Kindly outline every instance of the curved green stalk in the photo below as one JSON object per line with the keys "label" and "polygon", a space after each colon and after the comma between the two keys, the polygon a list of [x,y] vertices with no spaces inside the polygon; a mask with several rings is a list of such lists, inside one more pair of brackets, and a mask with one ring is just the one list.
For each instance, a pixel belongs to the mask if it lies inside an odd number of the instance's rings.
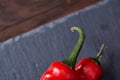
{"label": "curved green stalk", "polygon": [[73,31],[75,30],[78,31],[79,35],[79,38],[77,43],[74,48],[70,54],[66,59],[62,61],[65,65],[66,64],[73,69],[74,69],[74,67],[76,63],[76,61],[81,49],[84,42],[85,37],[84,30],[82,28],[78,27],[75,27],[75,26],[70,29]]}

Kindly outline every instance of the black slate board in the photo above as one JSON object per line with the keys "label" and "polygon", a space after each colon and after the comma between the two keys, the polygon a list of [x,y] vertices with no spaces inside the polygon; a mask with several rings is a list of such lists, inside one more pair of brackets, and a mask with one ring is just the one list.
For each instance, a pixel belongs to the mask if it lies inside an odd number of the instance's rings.
{"label": "black slate board", "polygon": [[21,38],[17,41],[6,45],[4,45],[4,48],[0,47],[0,80],[39,80],[39,78],[42,74],[53,61],[57,60],[61,60],[67,57],[73,48],[78,38],[78,34],[76,33],[77,32],[73,33],[70,31],[71,26],[75,25],[76,26],[81,26],[84,28],[86,35],[86,39],[84,45],[80,54],[78,60],[84,57],[89,56],[91,57],[96,55],[97,52],[102,43],[103,43],[108,47],[103,55],[102,63],[104,71],[104,73],[101,79],[102,80],[120,80],[119,72],[120,70],[120,62],[119,64],[120,58],[120,44],[119,46],[120,38],[120,0],[110,0],[108,4],[101,6],[102,7],[92,9],[85,12],[81,12],[77,15],[73,16],[66,21],[62,23],[55,25],[55,27],[51,28],[46,27],[43,32],[38,32],[32,35],[27,37]]}

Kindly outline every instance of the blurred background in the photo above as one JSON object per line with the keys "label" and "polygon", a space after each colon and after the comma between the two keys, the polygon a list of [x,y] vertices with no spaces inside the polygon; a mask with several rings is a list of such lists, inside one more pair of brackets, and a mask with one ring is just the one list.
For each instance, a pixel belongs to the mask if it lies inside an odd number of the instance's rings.
{"label": "blurred background", "polygon": [[[39,80],[39,79],[42,74],[54,60],[62,60],[67,57],[74,47],[78,39],[78,33],[76,32],[71,32],[70,28],[73,26],[77,26],[82,27],[85,31],[86,37],[85,42],[78,58],[78,60],[79,60],[85,57],[95,57],[101,45],[104,43],[107,48],[104,53],[101,62],[103,67],[104,73],[101,79],[102,80],[120,80],[119,72],[120,70],[120,47],[119,43],[120,39],[120,0],[102,0],[97,2],[95,0],[93,5],[93,1],[90,6],[90,4],[78,9],[72,7],[73,11],[69,14],[65,14],[66,12],[64,13],[64,17],[59,17],[59,20],[56,16],[53,22],[51,19],[53,17],[49,18],[48,19],[51,21],[47,21],[47,18],[47,17],[51,17],[50,16],[46,16],[45,21],[44,21],[40,18],[41,16],[37,17],[40,19],[35,18],[35,20],[33,23],[33,27],[32,25],[32,21],[29,21],[29,18],[26,19],[30,22],[24,22],[20,24],[16,24],[16,20],[20,21],[27,20],[22,18],[16,17],[14,19],[9,16],[7,18],[5,15],[7,12],[4,15],[2,11],[1,10],[0,22],[1,26],[0,37],[1,42],[0,45],[0,80]],[[5,1],[0,0],[3,2],[0,6],[4,5]],[[74,4],[68,2],[67,4],[69,5]],[[30,28],[26,27],[26,25],[27,25],[31,26]],[[25,6],[22,2],[21,0],[22,7],[23,6]],[[9,26],[14,23],[13,27]],[[39,19],[44,22],[40,22],[39,23]],[[20,4],[19,0],[17,0],[18,2]],[[12,16],[16,16],[12,14],[11,12]],[[9,24],[9,25],[6,25],[6,23]],[[27,23],[31,23],[30,25]],[[40,23],[44,23],[43,25]],[[36,24],[38,25],[40,26],[36,26]]]}

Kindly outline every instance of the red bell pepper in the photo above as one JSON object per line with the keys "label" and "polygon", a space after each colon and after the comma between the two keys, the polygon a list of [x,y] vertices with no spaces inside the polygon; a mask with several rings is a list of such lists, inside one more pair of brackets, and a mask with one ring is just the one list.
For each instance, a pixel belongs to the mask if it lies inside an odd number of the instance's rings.
{"label": "red bell pepper", "polygon": [[99,80],[101,76],[103,71],[102,68],[101,64],[100,63],[103,51],[105,49],[104,44],[103,44],[100,49],[100,50],[97,55],[96,58],[84,58],[79,61],[75,67],[75,70],[78,71],[78,75],[79,73],[81,77],[81,80]]}
{"label": "red bell pepper", "polygon": [[76,63],[76,61],[81,49],[84,42],[85,36],[83,29],[79,27],[72,27],[71,30],[73,31],[75,30],[79,32],[79,39],[73,50],[69,56],[69,58],[68,56],[65,60],[61,61],[57,61],[53,62],[50,66],[43,74],[40,79],[41,80],[98,80],[102,74],[102,68],[100,64],[100,59],[101,59],[104,47],[104,44],[101,48],[96,58],[84,58],[78,62],[77,66]]}

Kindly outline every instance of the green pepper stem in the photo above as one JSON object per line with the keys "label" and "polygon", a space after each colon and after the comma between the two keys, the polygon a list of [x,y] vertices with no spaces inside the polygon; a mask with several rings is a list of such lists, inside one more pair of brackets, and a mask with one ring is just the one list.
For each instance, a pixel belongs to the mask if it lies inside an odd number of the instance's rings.
{"label": "green pepper stem", "polygon": [[102,44],[101,48],[100,48],[98,53],[96,57],[96,60],[100,62],[102,57],[102,55],[105,49],[106,48],[104,44]]}
{"label": "green pepper stem", "polygon": [[84,42],[85,37],[84,30],[82,28],[78,27],[75,27],[75,26],[70,29],[73,31],[75,30],[78,31],[79,35],[79,38],[77,43],[72,51],[68,57],[64,60],[63,59],[63,63],[67,65],[71,68],[74,69],[74,67],[76,63],[76,61],[81,49]]}

